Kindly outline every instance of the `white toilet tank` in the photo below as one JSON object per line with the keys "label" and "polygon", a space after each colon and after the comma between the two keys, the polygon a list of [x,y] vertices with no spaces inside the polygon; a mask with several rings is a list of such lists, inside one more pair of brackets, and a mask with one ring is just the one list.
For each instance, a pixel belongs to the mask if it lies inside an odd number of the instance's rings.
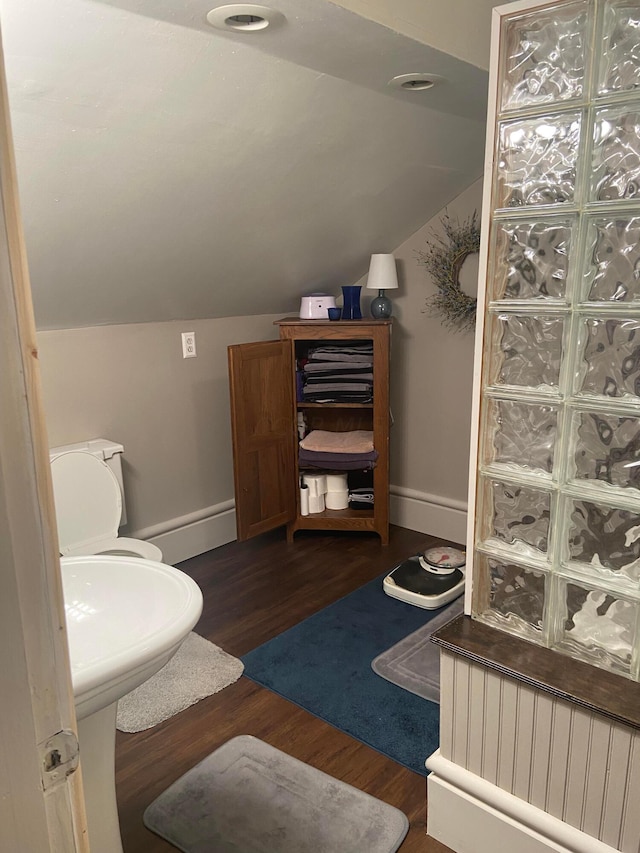
{"label": "white toilet tank", "polygon": [[88,452],[105,462],[115,476],[120,487],[122,506],[120,526],[125,525],[127,521],[121,458],[124,451],[123,445],[102,438],[55,447],[50,449],[50,461],[54,460],[60,454],[72,451],[81,451]]}

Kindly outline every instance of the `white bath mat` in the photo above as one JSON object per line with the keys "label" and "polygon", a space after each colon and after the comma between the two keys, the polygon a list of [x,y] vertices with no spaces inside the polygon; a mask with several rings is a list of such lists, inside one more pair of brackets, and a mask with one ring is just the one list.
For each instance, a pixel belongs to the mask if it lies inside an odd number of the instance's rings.
{"label": "white bath mat", "polygon": [[244,669],[243,663],[204,638],[191,632],[173,658],[149,680],[118,701],[116,728],[124,732],[138,732],[156,725],[208,696],[216,693],[233,683],[240,677]]}
{"label": "white bath mat", "polygon": [[185,853],[393,853],[398,850],[407,832],[409,824],[407,817],[397,809],[292,757],[255,737],[243,735],[228,741],[174,783],[146,809],[143,819],[146,826]]}

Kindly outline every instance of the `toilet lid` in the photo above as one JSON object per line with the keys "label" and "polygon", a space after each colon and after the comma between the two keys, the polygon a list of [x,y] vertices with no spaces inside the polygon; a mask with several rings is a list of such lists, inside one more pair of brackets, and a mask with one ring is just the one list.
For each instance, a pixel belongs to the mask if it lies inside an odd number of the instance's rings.
{"label": "toilet lid", "polygon": [[60,550],[62,554],[103,539],[116,537],[121,517],[122,499],[119,483],[110,468],[103,461],[86,451],[71,451],[61,454],[52,460],[51,465]]}

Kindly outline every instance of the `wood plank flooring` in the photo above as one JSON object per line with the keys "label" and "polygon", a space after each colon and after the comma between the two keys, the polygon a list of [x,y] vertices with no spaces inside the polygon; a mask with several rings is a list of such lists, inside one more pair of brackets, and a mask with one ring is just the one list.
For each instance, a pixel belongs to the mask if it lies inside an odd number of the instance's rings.
{"label": "wood plank flooring", "polygon": [[[317,768],[401,809],[410,819],[410,830],[401,848],[402,853],[450,853],[447,848],[426,836],[426,780],[422,777],[336,729],[243,676],[238,682],[149,730],[134,734],[116,733],[116,783],[124,853],[168,853],[176,849],[144,828],[141,815],[148,804],[175,780],[227,740],[239,734],[251,734]],[[292,544],[286,544],[284,528],[245,543],[231,543],[179,565],[197,581],[204,594],[204,611],[195,631],[237,658],[398,564],[402,559],[443,541],[392,525],[389,546],[381,546],[377,535],[333,532],[299,532]]]}

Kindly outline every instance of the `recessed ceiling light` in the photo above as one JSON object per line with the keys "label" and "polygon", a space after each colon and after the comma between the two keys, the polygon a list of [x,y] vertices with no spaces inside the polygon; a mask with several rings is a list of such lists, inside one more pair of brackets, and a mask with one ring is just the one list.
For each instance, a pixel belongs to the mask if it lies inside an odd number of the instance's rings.
{"label": "recessed ceiling light", "polygon": [[212,9],[207,15],[207,20],[209,24],[219,29],[238,32],[253,32],[262,31],[271,26],[282,23],[285,19],[281,13],[267,7],[253,4],[231,4]]}
{"label": "recessed ceiling light", "polygon": [[396,76],[389,81],[389,86],[407,91],[422,91],[433,88],[436,85],[444,81],[445,78],[437,75],[426,73],[414,73]]}

